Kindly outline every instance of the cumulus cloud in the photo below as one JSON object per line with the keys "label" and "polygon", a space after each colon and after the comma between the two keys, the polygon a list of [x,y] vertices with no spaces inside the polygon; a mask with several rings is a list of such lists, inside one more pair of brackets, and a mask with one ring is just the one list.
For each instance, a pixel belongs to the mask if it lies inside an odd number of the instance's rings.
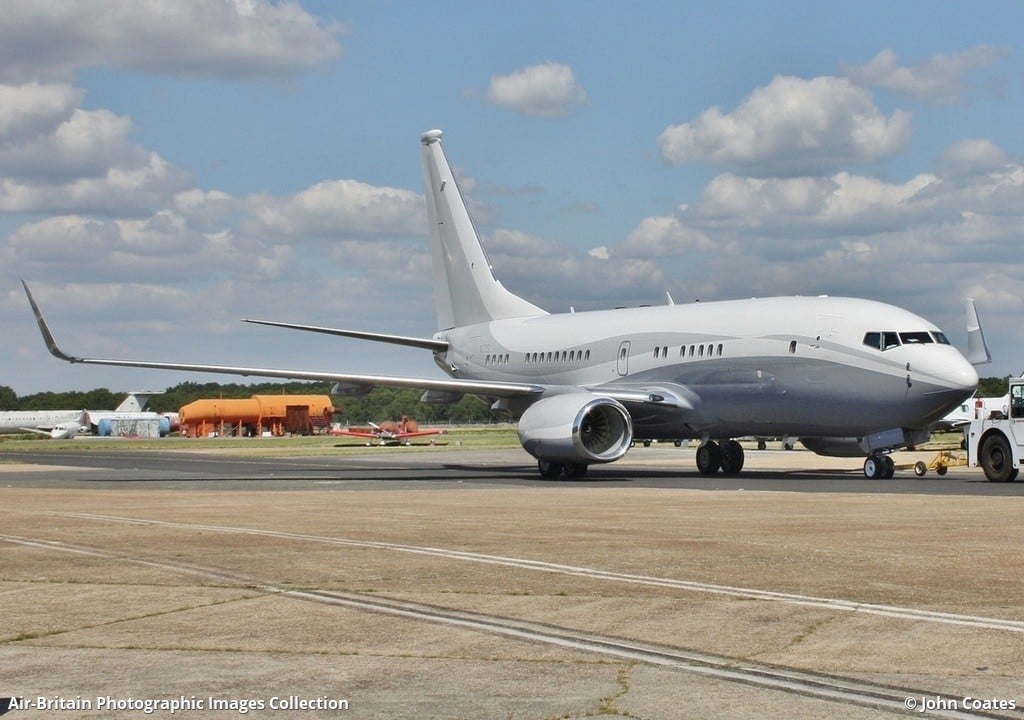
{"label": "cumulus cloud", "polygon": [[609,259],[612,266],[638,261],[657,262],[676,298],[689,295],[709,299],[753,295],[829,293],[874,297],[901,305],[912,295],[921,309],[950,307],[949,299],[973,290],[950,282],[948,269],[955,266],[964,282],[997,258],[1009,276],[1020,275],[1019,235],[1024,223],[1024,166],[989,141],[968,140],[953,144],[937,161],[937,171],[894,182],[843,171],[820,177],[758,178],[725,173],[709,182],[697,201],[678,206],[672,214],[643,218],[623,241],[592,249],[591,256]]}
{"label": "cumulus cloud", "polygon": [[963,140],[953,144],[943,154],[939,162],[940,171],[943,175],[950,176],[972,175],[991,172],[1004,168],[1009,165],[1009,160],[1004,152],[991,141],[983,138],[972,138]]}
{"label": "cumulus cloud", "polygon": [[552,118],[564,116],[587,102],[587,94],[576,78],[572,68],[563,64],[549,62],[526,67],[504,76],[492,76],[486,94],[487,101],[495,105],[508,108],[527,116]]}
{"label": "cumulus cloud", "polygon": [[1007,49],[981,45],[972,49],[952,55],[936,54],[916,66],[901,66],[894,51],[890,49],[883,50],[864,65],[856,66],[845,64],[841,66],[841,73],[857,84],[882,87],[916,99],[941,105],[955,104],[963,101],[966,94],[973,89],[967,77],[973,71],[990,66],[1008,55]]}
{"label": "cumulus cloud", "polygon": [[419,234],[424,231],[424,201],[422,195],[403,189],[374,186],[354,180],[336,180],[316,184],[290,197],[278,198],[261,195],[250,198],[251,214],[250,230],[261,234],[285,236],[289,238],[318,237],[374,237],[384,235],[398,235]]}
{"label": "cumulus cloud", "polygon": [[79,69],[104,65],[137,71],[229,77],[284,77],[337,58],[342,51],[336,36],[343,30],[338,24],[322,24],[293,1],[274,3],[267,0],[225,0],[210,3],[203,0],[140,0],[128,3],[111,0],[79,0],[75,2],[10,0],[4,4],[4,22],[0,24],[0,77],[15,81],[70,78]]}
{"label": "cumulus cloud", "polygon": [[909,113],[898,110],[888,117],[876,107],[870,93],[843,78],[820,77],[809,80],[777,75],[767,86],[757,89],[733,112],[724,114],[718,106],[707,110],[692,122],[669,126],[662,132],[659,141],[664,157],[674,164],[702,161],[725,166],[742,173],[758,176],[787,176],[825,173],[845,165],[877,162],[901,151],[908,143],[912,133]]}

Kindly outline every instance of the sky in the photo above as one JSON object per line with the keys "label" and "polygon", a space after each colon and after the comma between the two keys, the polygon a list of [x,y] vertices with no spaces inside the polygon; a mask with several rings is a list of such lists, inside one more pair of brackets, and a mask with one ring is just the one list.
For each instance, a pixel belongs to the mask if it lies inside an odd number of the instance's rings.
{"label": "sky", "polygon": [[23,395],[44,391],[161,389],[185,381],[235,381],[239,378],[64,364],[46,353],[19,281],[28,281],[62,348],[75,355],[440,377],[426,352],[245,324],[243,316],[426,337],[436,331],[419,151],[421,133],[438,127],[498,279],[549,312],[664,303],[667,290],[677,302],[785,295],[858,296],[900,305],[937,323],[962,350],[966,345],[964,297],[975,297],[993,356],[982,377],[1024,371],[1024,82],[1024,4],[1018,2],[636,2],[358,2],[239,0],[7,0],[0,34],[0,383]]}

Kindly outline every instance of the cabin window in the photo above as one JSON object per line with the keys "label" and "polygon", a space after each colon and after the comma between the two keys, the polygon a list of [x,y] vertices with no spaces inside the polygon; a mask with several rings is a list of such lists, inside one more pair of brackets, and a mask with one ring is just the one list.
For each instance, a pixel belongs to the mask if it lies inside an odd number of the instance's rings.
{"label": "cabin window", "polygon": [[660,348],[661,347],[655,347],[654,350],[654,358],[657,359],[659,358]]}
{"label": "cabin window", "polygon": [[590,359],[590,350],[586,350],[588,351],[585,351],[585,361],[589,361]]}
{"label": "cabin window", "polygon": [[698,357],[703,358],[704,354],[704,345],[700,345],[698,348]]}
{"label": "cabin window", "polygon": [[723,353],[723,346],[722,344],[718,344],[717,349],[717,354],[720,358],[721,357]]}
{"label": "cabin window", "polygon": [[689,349],[689,355],[692,359],[695,355],[695,346],[691,345]]}

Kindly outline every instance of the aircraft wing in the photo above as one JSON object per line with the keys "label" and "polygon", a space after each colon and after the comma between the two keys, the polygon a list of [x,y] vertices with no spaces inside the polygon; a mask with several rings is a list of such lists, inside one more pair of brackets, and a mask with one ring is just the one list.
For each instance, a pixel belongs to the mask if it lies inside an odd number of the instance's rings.
{"label": "aircraft wing", "polygon": [[437,352],[447,351],[449,345],[448,341],[429,338],[423,338],[358,331],[273,321],[242,318],[243,322],[332,335],[349,337],[412,347],[427,349]]}
{"label": "aircraft wing", "polygon": [[440,434],[444,434],[448,431],[441,429],[433,429],[435,430],[430,430],[410,432],[402,432],[394,433],[393,436],[398,439],[403,439],[436,435]]}
{"label": "aircraft wing", "polygon": [[346,436],[367,439],[376,439],[381,436],[376,433],[347,430],[341,429],[343,430],[335,430],[331,431],[331,435]]}
{"label": "aircraft wing", "polygon": [[379,385],[394,387],[444,391],[504,398],[538,395],[544,392],[544,386],[522,383],[477,381],[473,380],[419,378],[399,376],[368,375],[294,369],[283,369],[141,360],[90,358],[74,356],[65,352],[59,347],[27,285],[22,282],[48,351],[59,359],[72,363],[173,370],[178,371],[265,377],[343,383],[368,387]]}

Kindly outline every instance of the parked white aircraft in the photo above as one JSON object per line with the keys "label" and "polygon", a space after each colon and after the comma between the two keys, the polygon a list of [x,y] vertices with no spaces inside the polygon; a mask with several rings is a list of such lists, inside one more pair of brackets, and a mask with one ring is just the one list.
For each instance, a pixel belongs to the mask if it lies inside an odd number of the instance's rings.
{"label": "parked white aircraft", "polygon": [[4,434],[25,433],[35,433],[49,436],[55,439],[67,439],[75,437],[84,428],[88,427],[87,414],[86,410],[29,410],[25,411],[0,411],[0,433]]}
{"label": "parked white aircraft", "polygon": [[624,457],[633,440],[699,438],[696,462],[701,473],[739,473],[744,463],[743,449],[734,438],[745,436],[855,437],[866,454],[865,475],[880,478],[893,471],[887,451],[925,440],[929,426],[976,391],[977,371],[931,322],[898,307],[864,299],[821,297],[780,297],[551,315],[505,288],[493,275],[441,146],[441,130],[424,132],[421,142],[439,331],[427,339],[268,321],[253,322],[429,349],[450,380],[134,360],[79,358],[60,350],[26,286],[28,296],[49,352],[67,362],[330,381],[355,394],[375,385],[422,388],[425,402],[453,402],[466,393],[482,396],[519,419],[519,436],[524,449],[536,458],[543,477],[580,477],[590,464],[611,462]]}

